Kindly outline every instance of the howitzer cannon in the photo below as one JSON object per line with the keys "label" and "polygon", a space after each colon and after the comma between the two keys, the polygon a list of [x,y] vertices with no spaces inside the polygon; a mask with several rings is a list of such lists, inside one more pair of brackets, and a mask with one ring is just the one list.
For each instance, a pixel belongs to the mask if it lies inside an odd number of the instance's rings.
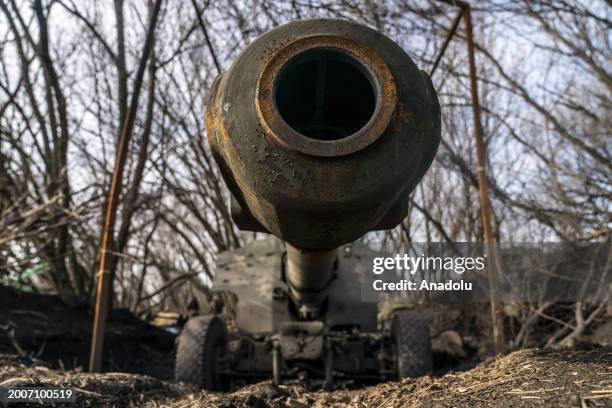
{"label": "howitzer cannon", "polygon": [[225,322],[215,316],[197,316],[188,321],[179,338],[175,373],[178,380],[198,383],[207,388],[223,388],[229,378],[273,376],[276,383],[283,378],[308,375],[320,377],[330,384],[334,376],[369,379],[379,379],[417,375],[431,370],[431,353],[427,323],[406,313],[396,313],[389,334],[379,330],[376,304],[360,302],[360,271],[350,243],[371,231],[394,228],[407,214],[409,195],[431,165],[440,140],[440,111],[437,96],[428,74],[420,71],[400,47],[385,36],[362,25],[343,20],[319,19],[290,22],[261,36],[241,53],[229,70],[214,80],[206,110],[207,136],[211,150],[231,194],[231,216],[241,230],[270,233],[279,239],[256,241],[242,249],[220,255],[212,289],[236,294],[236,330],[228,334]]}

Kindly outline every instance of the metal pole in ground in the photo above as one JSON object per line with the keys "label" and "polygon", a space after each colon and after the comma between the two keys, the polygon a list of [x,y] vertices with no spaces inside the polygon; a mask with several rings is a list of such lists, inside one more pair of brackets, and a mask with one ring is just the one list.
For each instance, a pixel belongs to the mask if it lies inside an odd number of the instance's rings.
{"label": "metal pole in ground", "polygon": [[489,199],[486,172],[486,157],[480,109],[476,71],[470,4],[463,4],[462,9],[465,25],[468,54],[470,85],[476,144],[477,162],[477,171],[483,228],[487,251],[491,309],[494,343],[496,353],[504,353],[505,347],[502,307],[499,300],[499,265],[497,249],[492,225],[491,204]]}
{"label": "metal pole in ground", "polygon": [[109,304],[110,289],[111,281],[111,272],[109,268],[111,261],[115,221],[123,171],[127,155],[127,149],[129,142],[126,132],[122,132],[118,148],[118,153],[110,189],[103,230],[99,268],[97,276],[98,277],[93,331],[89,365],[89,372],[100,372],[102,364],[102,352],[104,340],[104,334]]}
{"label": "metal pole in ground", "polygon": [[494,343],[496,353],[501,353],[505,351],[505,343],[503,327],[503,318],[502,307],[499,300],[499,281],[500,267],[492,224],[492,212],[488,192],[486,173],[486,157],[480,109],[476,71],[471,13],[471,8],[469,4],[460,0],[438,0],[441,2],[461,8],[460,13],[454,21],[440,52],[430,72],[432,77],[457,28],[461,16],[465,24],[468,55],[470,86],[475,133],[477,162],[477,172],[483,229],[489,263],[489,275],[490,297]]}
{"label": "metal pole in ground", "polygon": [[162,0],[156,0],[152,7],[150,2],[150,21],[142,54],[134,83],[134,89],[129,109],[121,132],[109,195],[105,216],[102,239],[96,298],[94,322],[90,354],[89,367],[89,372],[100,372],[102,365],[104,335],[107,316],[110,302],[111,288],[111,274],[110,267],[112,256],[114,229],[123,173],[128,152],[129,144],[133,133],[139,97],[145,69],[154,44],[154,33]]}

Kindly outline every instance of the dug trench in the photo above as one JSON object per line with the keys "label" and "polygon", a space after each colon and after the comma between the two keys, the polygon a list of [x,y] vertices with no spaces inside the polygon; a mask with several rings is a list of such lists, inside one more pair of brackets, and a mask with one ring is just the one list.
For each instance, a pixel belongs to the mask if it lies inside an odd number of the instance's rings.
{"label": "dug trench", "polygon": [[483,332],[487,324],[479,310],[459,310],[441,305],[427,310],[432,324],[435,369],[431,376],[370,385],[341,384],[334,391],[323,391],[316,388],[295,384],[275,386],[268,381],[245,385],[226,393],[210,393],[185,384],[172,382],[174,334],[154,326],[126,311],[116,310],[111,313],[107,331],[103,374],[86,374],[91,331],[91,315],[88,307],[69,307],[54,296],[24,293],[0,286],[0,387],[59,385],[76,388],[78,406],[148,407],[157,406],[180,407],[344,407],[407,407],[506,406],[612,407],[612,347],[589,345],[564,350],[534,349],[522,350],[492,358],[488,338]]}

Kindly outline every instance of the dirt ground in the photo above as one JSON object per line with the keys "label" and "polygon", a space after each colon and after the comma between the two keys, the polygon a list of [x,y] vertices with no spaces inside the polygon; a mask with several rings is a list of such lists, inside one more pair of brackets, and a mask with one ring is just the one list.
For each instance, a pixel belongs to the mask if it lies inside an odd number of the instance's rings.
{"label": "dirt ground", "polygon": [[[270,382],[249,385],[229,393],[209,393],[186,385],[172,383],[174,335],[140,320],[126,311],[113,311],[107,329],[104,374],[90,374],[82,372],[82,367],[86,367],[91,333],[91,311],[86,307],[69,307],[55,297],[18,292],[6,287],[0,287],[0,387],[59,385],[76,388],[79,407],[287,407],[299,408],[310,407],[525,407],[540,406],[563,407],[612,407],[612,347],[591,346],[566,350],[524,350],[494,359],[483,359],[487,352],[483,338],[471,338],[467,334],[480,332],[478,319],[454,316],[451,310],[433,311],[432,326],[438,338],[434,338],[435,368],[433,376],[352,389],[341,388],[329,393],[294,385],[274,387]],[[452,352],[457,345],[451,336],[438,335],[451,327],[461,333],[463,344],[456,354]]]}
{"label": "dirt ground", "polygon": [[[69,370],[87,366],[92,330],[92,312],[87,305],[77,306],[68,306],[56,296],[21,292],[5,286],[0,286],[0,353],[18,354],[30,356],[45,362],[48,367]],[[175,336],[136,317],[126,310],[115,309],[110,314],[105,336],[104,371],[117,371],[151,375],[156,378],[170,380],[173,376],[173,353]]]}
{"label": "dirt ground", "polygon": [[144,375],[121,373],[89,374],[74,370],[64,371],[50,369],[34,361],[7,355],[0,355],[0,386],[26,386],[59,385],[76,388],[78,395],[77,406],[152,407],[285,407],[299,408],[312,407],[524,407],[540,406],[561,407],[612,407],[612,347],[601,347],[578,350],[525,350],[487,361],[468,371],[456,373],[448,373],[438,378],[427,377],[387,383],[356,390],[338,390],[331,392],[308,391],[296,385],[274,387],[268,382],[250,385],[231,393],[223,394],[201,391],[185,385],[163,381]]}

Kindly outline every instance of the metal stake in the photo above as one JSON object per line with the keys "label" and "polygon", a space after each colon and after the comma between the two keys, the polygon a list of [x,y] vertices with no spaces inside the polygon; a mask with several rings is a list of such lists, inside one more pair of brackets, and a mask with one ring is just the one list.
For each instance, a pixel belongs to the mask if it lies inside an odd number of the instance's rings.
{"label": "metal stake", "polygon": [[465,23],[468,54],[470,83],[475,132],[477,160],[477,171],[483,227],[489,261],[488,266],[492,324],[495,349],[496,353],[504,353],[505,347],[502,307],[499,301],[499,265],[495,240],[493,232],[491,211],[486,174],[486,157],[481,118],[476,72],[472,26],[470,6],[466,4],[462,9]]}
{"label": "metal stake", "polygon": [[491,314],[493,330],[494,344],[496,353],[503,353],[506,349],[503,326],[503,312],[499,297],[499,261],[492,224],[492,212],[488,192],[486,173],[486,157],[481,116],[481,112],[478,93],[471,13],[471,8],[468,3],[458,0],[438,0],[444,3],[459,7],[461,11],[459,15],[455,20],[431,71],[431,76],[434,73],[451,39],[456,31],[460,16],[464,18],[468,53],[470,86],[476,145],[477,173],[483,228],[488,260],[488,273],[490,292]]}
{"label": "metal stake", "polygon": [[141,59],[139,65],[135,80],[134,92],[122,129],[117,150],[117,155],[110,188],[103,229],[99,269],[97,274],[98,278],[92,343],[90,353],[89,372],[97,372],[101,371],[105,327],[109,307],[111,291],[111,272],[109,268],[113,256],[112,249],[113,245],[114,229],[123,173],[136,118],[136,114],[143,76],[149,56],[152,51],[154,42],[154,32],[162,0],[156,0],[155,5],[150,8],[151,12],[149,25]]}

